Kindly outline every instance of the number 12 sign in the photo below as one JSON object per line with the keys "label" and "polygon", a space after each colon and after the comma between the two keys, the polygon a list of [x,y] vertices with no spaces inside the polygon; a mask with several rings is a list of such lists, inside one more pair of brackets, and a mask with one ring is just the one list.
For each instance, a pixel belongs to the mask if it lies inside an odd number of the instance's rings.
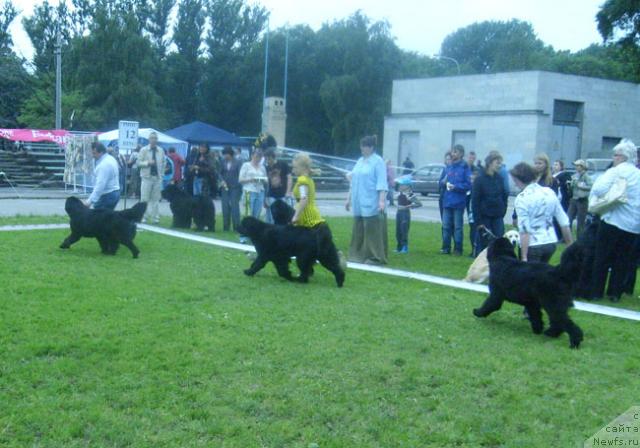
{"label": "number 12 sign", "polygon": [[130,153],[138,144],[138,133],[139,123],[134,121],[119,121],[119,138],[118,140],[119,150],[124,153]]}

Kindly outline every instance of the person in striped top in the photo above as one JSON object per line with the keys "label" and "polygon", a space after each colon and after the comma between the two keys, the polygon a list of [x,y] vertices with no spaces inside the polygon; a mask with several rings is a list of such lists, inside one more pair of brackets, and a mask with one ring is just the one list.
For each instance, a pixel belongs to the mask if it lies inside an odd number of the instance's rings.
{"label": "person in striped top", "polygon": [[298,177],[293,189],[293,194],[296,201],[295,212],[291,222],[295,225],[308,228],[312,228],[326,221],[321,216],[319,210],[316,205],[316,195],[315,184],[311,176],[318,173],[311,166],[312,162],[308,154],[303,153],[299,153],[294,157],[293,164],[293,172]]}
{"label": "person in striped top", "polygon": [[[316,195],[315,184],[311,175],[318,175],[320,171],[312,169],[312,161],[308,154],[302,153],[298,153],[293,160],[293,172],[297,179],[293,189],[293,194],[296,201],[295,213],[292,219],[292,225],[310,229],[314,229],[320,234],[326,235],[333,242],[331,230],[321,215],[316,203]],[[346,258],[341,250],[337,250],[338,262],[343,272],[346,270],[347,264]]]}

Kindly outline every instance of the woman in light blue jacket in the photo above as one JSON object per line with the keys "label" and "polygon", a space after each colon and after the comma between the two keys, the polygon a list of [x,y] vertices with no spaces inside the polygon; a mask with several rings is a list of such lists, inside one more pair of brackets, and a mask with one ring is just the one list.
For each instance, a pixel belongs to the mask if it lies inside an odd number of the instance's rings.
{"label": "woman in light blue jacket", "polygon": [[357,162],[350,176],[351,187],[346,205],[347,210],[353,209],[354,221],[349,254],[349,261],[371,264],[386,264],[388,257],[388,245],[387,226],[385,209],[388,186],[386,165],[384,161],[375,151],[377,140],[376,136],[366,136],[361,141],[361,148],[362,156]]}

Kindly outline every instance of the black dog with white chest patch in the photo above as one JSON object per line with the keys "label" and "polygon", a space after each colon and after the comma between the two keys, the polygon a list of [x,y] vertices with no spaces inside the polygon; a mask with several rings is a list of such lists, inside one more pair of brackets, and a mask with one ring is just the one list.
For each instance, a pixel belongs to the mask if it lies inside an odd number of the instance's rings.
{"label": "black dog with white chest patch", "polygon": [[[331,231],[325,223],[311,229],[289,225],[271,225],[252,217],[245,217],[241,223],[240,233],[249,237],[254,245],[257,255],[250,268],[244,271],[245,275],[252,276],[264,268],[268,262],[272,262],[275,266],[279,275],[290,281],[297,280],[305,284],[313,273],[313,266],[317,260],[321,265],[334,274],[338,287],[342,287],[345,279],[345,273],[340,263],[340,257],[333,241]],[[291,257],[296,257],[296,262],[300,272],[299,277],[294,278],[289,270],[289,265]]]}
{"label": "black dog with white chest patch", "polygon": [[571,245],[563,252],[560,265],[554,266],[542,263],[518,261],[512,245],[506,238],[498,238],[489,245],[488,258],[490,269],[489,286],[490,294],[481,307],[473,310],[473,314],[478,317],[485,317],[500,309],[504,300],[525,306],[529,316],[533,333],[542,334],[544,325],[541,311],[543,308],[549,317],[550,325],[544,334],[551,337],[557,337],[566,331],[569,336],[571,348],[578,348],[583,338],[583,332],[570,318],[568,312],[573,305],[572,298],[572,290],[580,272],[583,248],[578,244]]}
{"label": "black dog with white chest patch", "polygon": [[83,237],[97,238],[103,254],[115,255],[121,243],[131,250],[133,258],[138,258],[139,250],[133,242],[136,234],[136,223],[142,220],[147,206],[146,202],[141,202],[129,209],[118,211],[100,209],[96,210],[91,209],[76,197],[71,196],[66,200],[65,209],[70,218],[71,235],[66,238],[59,248],[67,249]]}

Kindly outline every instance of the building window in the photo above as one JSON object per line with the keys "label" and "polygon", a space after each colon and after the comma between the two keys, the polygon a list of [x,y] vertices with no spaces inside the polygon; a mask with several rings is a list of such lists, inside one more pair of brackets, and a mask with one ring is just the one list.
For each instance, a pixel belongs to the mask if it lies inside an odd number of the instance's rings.
{"label": "building window", "polygon": [[621,137],[615,137],[606,136],[602,137],[602,148],[601,148],[603,152],[611,152],[616,145],[621,141]]}
{"label": "building window", "polygon": [[580,126],[582,119],[582,112],[584,103],[580,102],[567,101],[563,100],[554,100],[553,120],[553,124],[556,125]]}

